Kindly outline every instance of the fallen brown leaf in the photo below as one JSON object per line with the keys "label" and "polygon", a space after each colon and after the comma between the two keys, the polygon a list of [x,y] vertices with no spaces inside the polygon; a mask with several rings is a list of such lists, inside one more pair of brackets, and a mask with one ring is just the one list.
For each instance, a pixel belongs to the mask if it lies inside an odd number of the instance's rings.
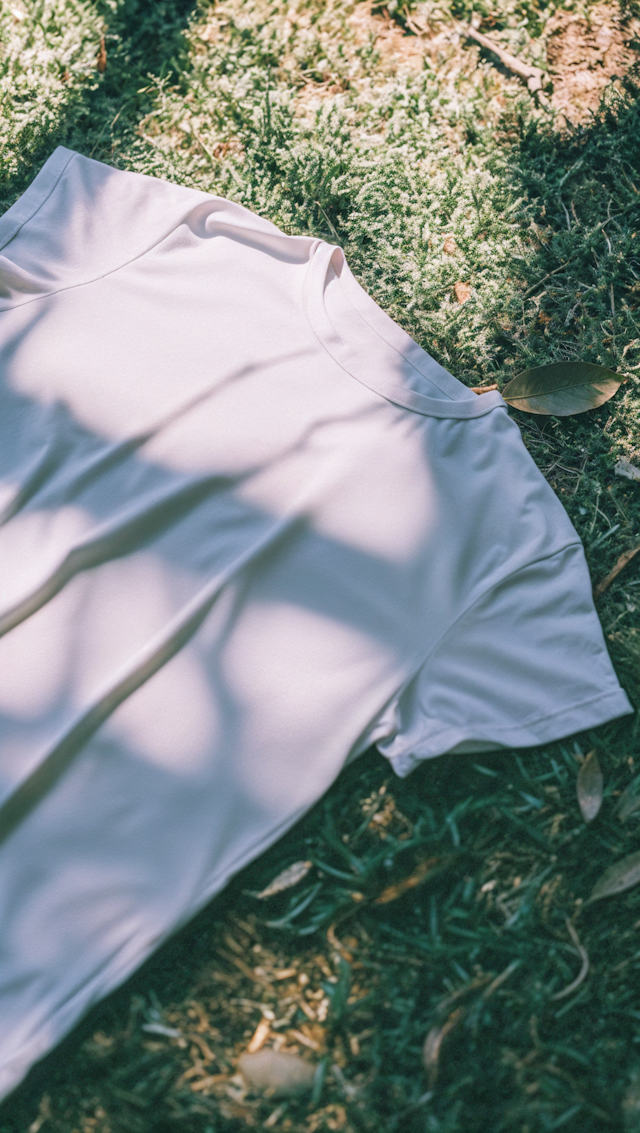
{"label": "fallen brown leaf", "polygon": [[457,249],[455,239],[452,235],[446,236],[443,246],[443,251],[448,254],[454,254]]}
{"label": "fallen brown leaf", "polygon": [[470,284],[462,281],[457,281],[454,285],[454,293],[457,300],[461,305],[471,299],[472,293]]}
{"label": "fallen brown leaf", "polygon": [[96,60],[96,66],[99,73],[104,73],[107,63],[107,55],[104,36],[101,35],[99,51]]}
{"label": "fallen brown leaf", "polygon": [[584,821],[588,823],[594,820],[600,810],[603,799],[603,778],[596,752],[592,750],[584,759],[579,769],[577,777],[577,798]]}
{"label": "fallen brown leaf", "polygon": [[617,576],[640,551],[640,544],[634,548],[621,554],[613,568],[598,585],[594,588],[593,592],[594,598],[600,597],[608,588]]}
{"label": "fallen brown leaf", "polygon": [[493,383],[485,386],[470,387],[471,391],[479,395],[488,392],[498,389],[497,383]]}

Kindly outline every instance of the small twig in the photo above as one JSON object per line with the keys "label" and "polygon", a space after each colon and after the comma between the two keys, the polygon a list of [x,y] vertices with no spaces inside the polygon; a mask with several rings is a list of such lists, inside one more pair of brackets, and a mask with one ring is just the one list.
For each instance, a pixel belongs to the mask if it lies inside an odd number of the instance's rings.
{"label": "small twig", "polygon": [[437,1079],[439,1058],[442,1045],[445,1039],[463,1019],[466,1013],[466,1007],[460,1006],[452,1012],[442,1026],[435,1026],[429,1032],[426,1038],[423,1049],[423,1062],[427,1072],[430,1090],[434,1087]]}
{"label": "small twig", "polygon": [[331,947],[348,963],[353,963],[353,955],[342,943],[337,937],[335,933],[335,922],[327,929],[327,939]]}
{"label": "small twig", "polygon": [[537,95],[541,105],[548,105],[548,100],[542,92],[542,81],[544,73],[541,69],[527,64],[501,47],[488,37],[479,32],[470,25],[461,25],[462,32],[481,46],[495,54],[504,66],[524,80],[530,92]]}
{"label": "small twig", "polygon": [[487,392],[493,391],[498,389],[498,384],[494,383],[489,385],[483,386],[470,387],[471,391],[476,394],[480,395]]}
{"label": "small twig", "polygon": [[598,598],[606,591],[617,576],[640,551],[640,543],[637,547],[621,554],[613,568],[598,585],[594,587],[593,592],[594,598]]}
{"label": "small twig", "polygon": [[557,268],[549,272],[536,283],[534,284],[523,294],[522,299],[526,299],[530,294],[543,284],[550,278],[568,266],[568,262],[562,264]]}
{"label": "small twig", "polygon": [[521,959],[516,959],[509,964],[506,969],[492,981],[490,985],[483,991],[481,999],[486,1000],[498,990],[500,986],[508,980],[513,973],[522,963]]}
{"label": "small twig", "polygon": [[565,918],[565,922],[573,944],[582,962],[582,966],[578,975],[570,984],[560,991],[551,996],[551,1001],[555,1001],[565,998],[574,992],[584,981],[588,974],[590,965],[587,951],[581,944],[575,929],[569,918]]}

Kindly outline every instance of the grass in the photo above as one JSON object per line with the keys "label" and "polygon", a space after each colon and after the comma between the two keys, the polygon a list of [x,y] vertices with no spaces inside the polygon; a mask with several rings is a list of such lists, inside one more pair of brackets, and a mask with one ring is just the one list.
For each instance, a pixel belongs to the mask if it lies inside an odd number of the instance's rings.
{"label": "grass", "polygon": [[[613,804],[640,771],[639,723],[631,718],[541,750],[436,760],[400,782],[373,751],[348,770],[314,811],[78,1029],[0,1110],[1,1133],[232,1132],[249,1126],[301,1133],[332,1129],[370,1133],[530,1133],[640,1130],[639,888],[589,907],[592,883],[609,864],[640,847],[636,817],[621,825]],[[573,357],[612,366],[628,379],[611,403],[587,415],[557,420],[515,413],[530,452],[560,497],[583,539],[594,582],[640,540],[640,485],[614,475],[620,456],[640,465],[638,406],[640,362],[640,106],[633,80],[614,85],[591,120],[570,129],[533,104],[517,80],[455,35],[425,54],[407,20],[428,21],[435,36],[472,12],[464,0],[387,5],[393,21],[345,0],[222,0],[213,8],[172,0],[16,0],[0,9],[1,208],[9,206],[58,142],[110,163],[233,197],[293,232],[311,232],[343,245],[356,276],[385,309],[468,385],[505,381],[527,366]],[[233,1070],[265,1008],[274,1012],[276,1028],[324,1069],[314,1101],[281,1103],[247,1094]],[[598,601],[603,627],[621,681],[637,703],[640,672],[640,555]],[[544,65],[546,4],[541,0],[490,0],[475,6],[487,31],[532,62]],[[605,775],[605,803],[593,826],[583,824],[574,795],[579,753],[595,747]],[[295,860],[314,863],[296,887],[266,900],[252,897]],[[425,1076],[420,1049],[428,1032],[450,1020],[442,1045],[436,1078]],[[570,917],[590,960],[590,974],[571,996],[554,999],[581,968],[566,922]],[[455,283],[469,284],[470,301],[456,301]],[[103,74],[95,66],[102,38],[108,57]],[[141,1030],[159,1023],[180,1035]],[[377,899],[395,885],[395,901]]]}

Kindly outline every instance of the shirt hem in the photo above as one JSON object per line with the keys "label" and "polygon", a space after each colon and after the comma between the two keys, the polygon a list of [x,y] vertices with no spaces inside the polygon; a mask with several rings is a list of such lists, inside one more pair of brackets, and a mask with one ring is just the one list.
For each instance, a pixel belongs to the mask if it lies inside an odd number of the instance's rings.
{"label": "shirt hem", "polygon": [[32,1067],[58,1045],[80,1022],[95,1004],[120,987],[140,968],[142,964],[176,933],[184,927],[215,897],[225,888],[232,878],[284,835],[314,805],[315,800],[306,807],[301,808],[273,827],[220,871],[216,871],[180,919],[130,948],[123,948],[121,953],[104,966],[100,973],[86,982],[73,998],[55,1012],[31,1039],[25,1043],[0,1070],[0,1104],[24,1081]]}
{"label": "shirt hem", "polygon": [[523,725],[479,725],[451,726],[444,728],[435,735],[425,739],[424,743],[400,743],[392,741],[387,752],[383,750],[383,743],[377,749],[388,759],[399,776],[404,778],[421,762],[445,754],[461,743],[470,741],[495,742],[496,748],[524,748],[552,742],[602,724],[621,716],[632,714],[634,709],[622,688],[578,703],[554,713],[541,716]]}

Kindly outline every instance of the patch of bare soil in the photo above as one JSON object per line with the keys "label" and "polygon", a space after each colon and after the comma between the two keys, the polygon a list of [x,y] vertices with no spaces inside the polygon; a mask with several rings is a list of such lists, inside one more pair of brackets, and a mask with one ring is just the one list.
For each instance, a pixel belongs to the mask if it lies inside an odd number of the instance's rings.
{"label": "patch of bare soil", "polygon": [[606,88],[615,82],[619,82],[638,60],[638,55],[631,45],[632,41],[640,39],[640,24],[638,20],[625,18],[618,5],[599,3],[590,8],[587,18],[566,12],[559,12],[548,21],[545,30],[547,56],[550,76],[553,83],[552,104],[572,123],[586,121],[598,107]]}
{"label": "patch of bare soil", "polygon": [[368,39],[373,39],[377,50],[386,69],[396,69],[404,65],[410,69],[420,71],[425,53],[425,45],[419,37],[408,35],[391,17],[372,13],[370,1],[356,5],[348,21],[355,32],[357,41],[362,44]]}

